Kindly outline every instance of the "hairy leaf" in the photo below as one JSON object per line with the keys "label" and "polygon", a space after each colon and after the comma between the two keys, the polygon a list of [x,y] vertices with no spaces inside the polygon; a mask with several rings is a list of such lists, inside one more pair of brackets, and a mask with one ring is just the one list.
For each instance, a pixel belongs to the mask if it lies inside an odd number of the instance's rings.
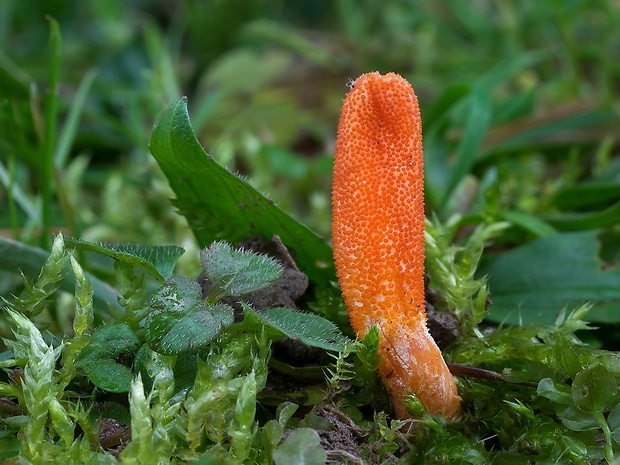
{"label": "hairy leaf", "polygon": [[353,341],[348,338],[341,333],[337,326],[330,321],[318,315],[293,311],[286,308],[275,308],[269,309],[263,312],[256,312],[248,306],[244,304],[244,309],[247,315],[258,318],[262,323],[290,338],[297,339],[308,345],[334,351],[343,351],[347,344],[353,344]]}
{"label": "hairy leaf", "polygon": [[201,260],[206,276],[212,284],[216,293],[228,296],[237,296],[262,289],[278,279],[282,274],[283,269],[275,260],[265,255],[261,255],[246,251],[233,249],[229,244],[223,241],[218,241],[203,249],[200,254]]}
{"label": "hairy leaf", "polygon": [[174,276],[167,281],[152,297],[150,305],[152,310],[146,320],[146,339],[150,347],[157,352],[166,355],[178,354],[189,350],[203,347],[221,332],[222,328],[228,326],[233,323],[233,309],[227,305],[222,304],[207,306],[203,303],[201,286],[195,281],[180,277]]}
{"label": "hairy leaf", "polygon": [[179,259],[184,252],[184,248],[174,245],[158,246],[154,246],[139,244],[113,244],[95,243],[79,239],[65,238],[66,245],[97,253],[125,262],[143,269],[161,281],[164,281],[172,276],[173,269]]}

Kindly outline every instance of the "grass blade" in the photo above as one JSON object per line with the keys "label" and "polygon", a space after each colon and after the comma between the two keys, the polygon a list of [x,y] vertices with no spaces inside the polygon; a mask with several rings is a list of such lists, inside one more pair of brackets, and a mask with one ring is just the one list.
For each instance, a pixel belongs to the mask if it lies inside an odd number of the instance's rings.
{"label": "grass blade", "polygon": [[51,58],[50,71],[47,94],[45,101],[45,143],[44,158],[41,169],[42,219],[43,227],[41,235],[41,246],[46,249],[50,246],[52,203],[53,159],[56,140],[56,133],[58,110],[58,95],[57,93],[60,76],[61,58],[61,36],[59,26],[56,20],[48,16],[50,27]]}

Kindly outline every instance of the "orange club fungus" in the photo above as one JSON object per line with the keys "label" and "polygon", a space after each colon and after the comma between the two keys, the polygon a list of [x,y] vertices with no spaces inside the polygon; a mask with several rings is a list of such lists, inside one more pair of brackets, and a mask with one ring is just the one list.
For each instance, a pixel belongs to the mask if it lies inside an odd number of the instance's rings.
{"label": "orange club fungus", "polygon": [[363,338],[374,324],[378,327],[380,336],[379,351],[381,358],[379,372],[391,398],[396,416],[402,419],[410,417],[405,406],[406,395],[414,393],[431,413],[452,418],[460,412],[460,401],[454,379],[426,325],[424,282],[424,236],[423,159],[421,121],[417,98],[410,84],[399,75],[392,73],[384,75],[374,72],[360,76],[354,83],[344,101],[337,134],[332,196],[333,212],[332,237],[337,274],[353,329],[359,338]]}

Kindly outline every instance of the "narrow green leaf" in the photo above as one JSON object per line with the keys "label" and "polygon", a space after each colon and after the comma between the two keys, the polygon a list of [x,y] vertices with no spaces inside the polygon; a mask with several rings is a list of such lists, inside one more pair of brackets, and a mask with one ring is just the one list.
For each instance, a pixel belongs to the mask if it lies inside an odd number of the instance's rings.
{"label": "narrow green leaf", "polygon": [[37,225],[41,225],[41,220],[39,212],[35,203],[31,201],[20,185],[16,182],[14,172],[15,163],[9,159],[9,166],[6,168],[0,159],[0,182],[5,188],[15,205],[19,205],[21,209],[26,215],[29,221]]}
{"label": "narrow green leaf", "polygon": [[152,310],[147,317],[145,326],[146,330],[146,341],[153,350],[164,355],[173,355],[204,347],[226,327],[234,322],[232,307],[223,304],[207,306],[203,303],[201,286],[195,281],[180,277],[174,276],[167,281],[152,297],[150,305]]}
{"label": "narrow green leaf", "polygon": [[601,182],[589,182],[565,188],[558,192],[553,201],[554,205],[563,210],[574,210],[588,208],[617,200],[620,196],[620,183],[609,181]]}
{"label": "narrow green leaf", "polygon": [[507,124],[508,128],[497,128],[507,132],[505,136],[489,145],[487,152],[481,154],[478,161],[482,161],[499,153],[508,153],[512,150],[531,145],[537,147],[552,141],[556,142],[560,134],[567,134],[588,128],[617,125],[617,117],[612,111],[605,109],[582,109],[575,111],[569,108],[565,113],[558,115],[554,114],[542,117],[531,117]]}
{"label": "narrow green leaf", "polygon": [[288,27],[277,21],[271,21],[263,19],[251,22],[244,29],[244,34],[251,40],[261,42],[268,41],[282,46],[293,51],[296,56],[300,56],[328,69],[337,65],[335,56],[327,50],[320,44],[315,41],[311,40],[297,29]]}
{"label": "narrow green leaf", "polygon": [[9,96],[14,98],[27,100],[29,93],[29,85],[32,79],[27,73],[1,52],[0,53],[0,87],[4,89],[5,96]]}
{"label": "narrow green leaf", "polygon": [[61,36],[59,24],[55,19],[48,17],[50,28],[51,59],[48,86],[45,102],[45,137],[44,156],[43,161],[40,166],[41,174],[42,218],[43,227],[41,235],[41,246],[46,249],[49,247],[51,223],[52,205],[52,200],[53,159],[56,142],[56,132],[58,116],[58,87],[60,79],[61,59]]}
{"label": "narrow green leaf", "polygon": [[201,262],[207,277],[218,295],[237,296],[264,288],[281,277],[283,270],[282,266],[270,257],[246,251],[233,249],[229,244],[223,241],[217,241],[200,251]]}
{"label": "narrow green leaf", "polygon": [[620,223],[620,201],[607,208],[599,211],[588,213],[567,213],[555,216],[549,216],[542,218],[549,224],[561,231],[578,231],[592,229],[599,229],[613,226]]}
{"label": "narrow green leaf", "polygon": [[456,162],[451,171],[450,176],[443,199],[442,205],[445,205],[453,191],[459,183],[471,170],[478,156],[480,146],[486,134],[490,124],[491,118],[491,103],[487,88],[475,87],[469,98],[466,124],[465,124],[463,137],[458,147],[456,155]]}
{"label": "narrow green leaf", "polygon": [[479,88],[488,92],[491,89],[512,77],[521,70],[529,68],[544,58],[544,54],[538,51],[526,53],[521,53],[515,56],[508,56],[498,63],[477,80],[476,84]]}
{"label": "narrow green leaf", "polygon": [[196,138],[191,126],[187,109],[187,99],[183,98],[168,108],[154,125],[150,143],[151,152],[166,175],[176,195],[175,205],[188,220],[200,244],[204,246],[216,240],[223,239],[234,243],[250,237],[262,237],[269,240],[275,233],[279,235],[284,244],[295,250],[298,265],[317,285],[324,286],[336,279],[331,247],[319,236],[284,212],[248,183],[228,171],[207,155]]}
{"label": "narrow green leaf", "polygon": [[537,87],[532,87],[520,93],[514,94],[511,93],[510,97],[506,100],[497,105],[494,109],[493,118],[493,125],[495,126],[502,123],[505,123],[518,118],[522,118],[533,113],[535,109],[536,102],[536,98],[539,88]]}
{"label": "narrow green leaf", "polygon": [[463,83],[458,83],[447,86],[429,109],[423,113],[423,130],[428,131],[434,129],[434,126],[442,120],[454,106],[457,103],[463,99],[469,93],[471,88],[469,84]]}
{"label": "narrow green leaf", "polygon": [[172,276],[173,269],[179,259],[184,252],[184,248],[174,245],[154,246],[139,244],[131,244],[127,243],[115,244],[95,243],[79,239],[69,238],[65,238],[65,243],[68,247],[72,247],[101,254],[132,265],[141,268],[161,281],[164,281]]}
{"label": "narrow green leaf", "polygon": [[56,167],[64,167],[78,130],[80,118],[88,93],[96,75],[96,71],[92,70],[86,73],[82,79],[70,107],[69,113],[60,133],[57,145],[55,149],[54,156]]}
{"label": "narrow green leaf", "polygon": [[557,233],[556,229],[543,220],[533,215],[517,211],[512,210],[508,211],[504,211],[500,215],[501,218],[533,234],[537,237],[545,237]]}

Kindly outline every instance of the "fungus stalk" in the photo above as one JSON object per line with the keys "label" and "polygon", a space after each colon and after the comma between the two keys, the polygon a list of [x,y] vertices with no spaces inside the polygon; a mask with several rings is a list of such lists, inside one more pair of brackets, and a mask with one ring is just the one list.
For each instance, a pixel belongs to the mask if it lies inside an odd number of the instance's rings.
{"label": "fungus stalk", "polygon": [[337,274],[353,329],[359,338],[363,338],[372,326],[376,325],[380,332],[379,354],[382,356],[379,371],[393,403],[395,415],[402,419],[410,417],[405,407],[406,396],[412,392],[423,402],[429,412],[451,418],[459,414],[460,402],[454,379],[427,328],[424,296],[424,237],[423,160],[421,122],[417,99],[410,84],[399,75],[392,73],[383,76],[375,72],[363,75],[356,80],[344,101],[338,128],[332,194],[333,212],[332,235]]}

